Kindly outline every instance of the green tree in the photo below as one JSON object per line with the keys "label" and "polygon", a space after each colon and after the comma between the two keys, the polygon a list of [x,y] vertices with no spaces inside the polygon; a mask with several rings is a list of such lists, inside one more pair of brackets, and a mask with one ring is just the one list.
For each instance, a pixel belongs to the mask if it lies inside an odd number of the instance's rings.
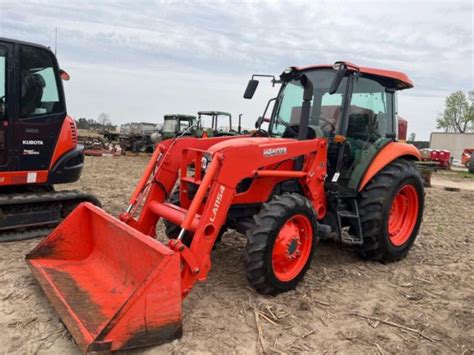
{"label": "green tree", "polygon": [[463,91],[458,90],[450,95],[446,98],[444,111],[437,120],[437,128],[442,129],[446,132],[465,133],[474,130],[474,91],[469,91],[467,96]]}
{"label": "green tree", "polygon": [[104,113],[100,113],[96,121],[100,124],[99,125],[103,127],[110,126],[111,124],[110,116],[106,113],[102,112]]}
{"label": "green tree", "polygon": [[416,134],[417,133],[413,132],[409,135],[409,139],[408,139],[409,141],[414,142],[416,138]]}
{"label": "green tree", "polygon": [[76,122],[78,130],[79,129],[87,129],[89,128],[89,124],[87,119],[85,118],[79,118]]}

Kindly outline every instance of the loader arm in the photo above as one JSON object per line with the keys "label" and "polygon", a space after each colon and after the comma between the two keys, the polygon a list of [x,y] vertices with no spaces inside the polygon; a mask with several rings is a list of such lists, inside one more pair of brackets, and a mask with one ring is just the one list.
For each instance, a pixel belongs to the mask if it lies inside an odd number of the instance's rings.
{"label": "loader arm", "polygon": [[[195,282],[205,280],[211,267],[211,251],[219,232],[226,221],[227,214],[235,199],[237,186],[244,178],[251,178],[255,181],[278,177],[278,181],[292,179],[301,179],[307,195],[312,201],[319,218],[323,217],[325,212],[324,183],[326,172],[326,139],[299,141],[292,139],[240,138],[233,140],[220,140],[216,139],[196,140],[190,149],[191,142],[180,142],[162,152],[162,160],[153,178],[140,215],[136,219],[122,215],[122,219],[143,233],[154,237],[156,224],[160,218],[165,218],[180,226],[183,231],[193,232],[192,244],[188,247],[179,240],[170,240],[169,247],[181,255],[182,262],[185,266],[182,271],[182,292],[184,296],[190,291]],[[166,199],[179,177],[182,192],[191,183],[198,188],[188,208],[184,208],[167,203]],[[283,170],[277,166],[280,162],[292,161],[301,156],[307,157],[301,172],[290,169]],[[211,162],[204,173],[200,167],[200,159],[205,153],[211,157]],[[264,196],[270,196],[273,186],[267,186],[267,191],[259,191]],[[188,176],[190,166],[194,166],[194,176]]]}

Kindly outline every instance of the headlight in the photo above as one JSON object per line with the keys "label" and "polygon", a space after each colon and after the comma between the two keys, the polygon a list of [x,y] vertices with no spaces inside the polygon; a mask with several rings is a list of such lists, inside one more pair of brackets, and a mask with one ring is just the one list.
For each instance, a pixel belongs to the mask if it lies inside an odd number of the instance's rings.
{"label": "headlight", "polygon": [[208,167],[211,161],[211,158],[205,155],[204,154],[201,160],[201,169],[204,173]]}

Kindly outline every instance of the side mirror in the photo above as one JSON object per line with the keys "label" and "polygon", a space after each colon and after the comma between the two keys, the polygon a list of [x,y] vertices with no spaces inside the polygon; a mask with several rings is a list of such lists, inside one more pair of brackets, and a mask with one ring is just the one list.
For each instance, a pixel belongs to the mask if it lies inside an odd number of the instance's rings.
{"label": "side mirror", "polygon": [[249,81],[247,87],[243,96],[246,99],[250,99],[253,97],[259,82],[260,81],[252,79],[250,80]]}
{"label": "side mirror", "polygon": [[255,128],[258,129],[259,129],[263,122],[264,122],[264,118],[263,116],[259,116],[255,123]]}
{"label": "side mirror", "polygon": [[334,79],[329,90],[329,94],[333,94],[337,91],[339,86],[343,79],[346,74],[347,70],[346,68],[342,68],[337,71]]}

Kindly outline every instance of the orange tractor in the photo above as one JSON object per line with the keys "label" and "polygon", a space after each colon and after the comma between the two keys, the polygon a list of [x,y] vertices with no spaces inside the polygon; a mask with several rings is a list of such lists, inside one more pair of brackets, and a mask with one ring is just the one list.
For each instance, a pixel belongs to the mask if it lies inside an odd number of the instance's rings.
{"label": "orange tractor", "polygon": [[[89,203],[82,203],[43,241],[27,257],[27,261],[38,281],[82,351],[111,351],[162,343],[182,335],[182,301],[197,281],[204,281],[211,267],[211,251],[227,227],[247,234],[248,241],[244,253],[246,274],[249,282],[259,293],[274,295],[295,288],[309,268],[319,239],[332,237],[352,246],[362,258],[384,262],[395,261],[405,256],[413,244],[420,228],[424,204],[423,182],[413,162],[421,157],[414,146],[397,142],[396,92],[414,86],[405,73],[360,67],[345,61],[331,65],[287,68],[273,83],[281,83],[281,88],[275,102],[267,130],[261,129],[262,119],[257,120],[257,129],[252,136],[231,136],[208,138],[183,137],[162,142],[157,147],[131,198],[128,208],[117,219]],[[156,240],[157,222],[165,219],[169,241],[167,246]],[[254,75],[243,97],[251,98],[258,85]]]}

